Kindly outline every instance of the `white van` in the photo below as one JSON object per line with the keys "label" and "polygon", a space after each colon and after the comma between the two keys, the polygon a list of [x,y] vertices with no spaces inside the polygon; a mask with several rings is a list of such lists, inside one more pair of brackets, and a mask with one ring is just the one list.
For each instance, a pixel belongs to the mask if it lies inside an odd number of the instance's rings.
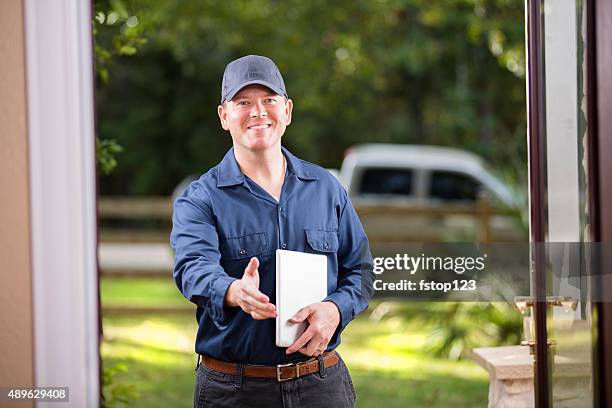
{"label": "white van", "polygon": [[339,179],[345,187],[354,203],[373,204],[379,202],[403,204],[430,205],[440,205],[452,203],[465,203],[474,202],[481,191],[487,192],[490,197],[511,208],[519,203],[517,196],[489,170],[480,157],[464,150],[446,147],[417,145],[381,144],[364,144],[354,146],[348,150],[339,173]]}
{"label": "white van", "polygon": [[[519,209],[521,199],[488,169],[483,160],[476,155],[467,151],[448,147],[417,145],[379,144],[364,144],[354,146],[348,150],[338,176],[356,207],[368,236],[380,248],[383,242],[440,242],[483,240],[481,222],[485,222],[481,216],[472,214],[469,209],[483,193],[489,198],[493,208],[497,211],[486,218],[487,240],[500,241],[518,241],[526,239],[526,230],[518,216],[498,214],[503,209]],[[456,208],[468,208],[467,213]]]}

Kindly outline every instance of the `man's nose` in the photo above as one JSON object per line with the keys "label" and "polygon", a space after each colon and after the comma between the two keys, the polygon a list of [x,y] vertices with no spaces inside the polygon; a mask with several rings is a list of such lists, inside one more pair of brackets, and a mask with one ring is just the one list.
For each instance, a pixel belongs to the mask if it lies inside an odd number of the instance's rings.
{"label": "man's nose", "polygon": [[252,104],[252,108],[250,114],[251,117],[262,117],[267,116],[267,112],[263,103],[259,102]]}

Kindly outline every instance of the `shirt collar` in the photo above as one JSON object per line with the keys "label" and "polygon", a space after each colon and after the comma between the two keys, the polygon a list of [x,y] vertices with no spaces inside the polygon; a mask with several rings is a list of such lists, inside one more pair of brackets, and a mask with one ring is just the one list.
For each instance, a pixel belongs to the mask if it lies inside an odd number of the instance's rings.
{"label": "shirt collar", "polygon": [[[245,177],[240,168],[236,160],[234,153],[234,148],[232,147],[226,154],[220,163],[218,169],[218,178],[217,187],[221,187],[232,186],[244,183]],[[287,160],[288,172],[293,173],[300,179],[305,180],[318,180],[318,177],[314,175],[304,166],[302,161],[291,153],[285,148],[281,146],[282,152]]]}
{"label": "shirt collar", "polygon": [[304,163],[285,148],[281,146],[282,152],[287,160],[289,171],[294,173],[299,178],[303,180],[318,180],[318,176],[311,173],[304,165]]}

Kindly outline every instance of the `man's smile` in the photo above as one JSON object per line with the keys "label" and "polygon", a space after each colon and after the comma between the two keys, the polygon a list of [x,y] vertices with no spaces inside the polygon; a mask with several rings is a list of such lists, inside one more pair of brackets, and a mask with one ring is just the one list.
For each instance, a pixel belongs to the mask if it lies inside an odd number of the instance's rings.
{"label": "man's smile", "polygon": [[248,126],[248,129],[266,129],[270,127],[272,125],[268,124],[262,124],[258,125],[254,125]]}

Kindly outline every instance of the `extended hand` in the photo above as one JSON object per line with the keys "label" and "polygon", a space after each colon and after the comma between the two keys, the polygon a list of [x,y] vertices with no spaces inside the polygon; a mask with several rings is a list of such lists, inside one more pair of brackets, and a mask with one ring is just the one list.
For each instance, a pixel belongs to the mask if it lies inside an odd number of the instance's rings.
{"label": "extended hand", "polygon": [[270,303],[268,296],[259,291],[259,277],[258,270],[259,262],[257,258],[253,256],[245,269],[244,273],[242,278],[233,282],[229,287],[226,293],[225,300],[225,305],[232,307],[238,306],[245,312],[250,315],[256,320],[262,320],[276,317],[276,309],[274,304]]}
{"label": "extended hand", "polygon": [[298,351],[302,354],[309,356],[314,356],[322,354],[326,348],[340,321],[340,315],[337,306],[331,302],[321,302],[312,304],[302,309],[291,318],[288,322],[297,323],[308,320],[308,326],[304,333],[286,350],[287,355]]}

